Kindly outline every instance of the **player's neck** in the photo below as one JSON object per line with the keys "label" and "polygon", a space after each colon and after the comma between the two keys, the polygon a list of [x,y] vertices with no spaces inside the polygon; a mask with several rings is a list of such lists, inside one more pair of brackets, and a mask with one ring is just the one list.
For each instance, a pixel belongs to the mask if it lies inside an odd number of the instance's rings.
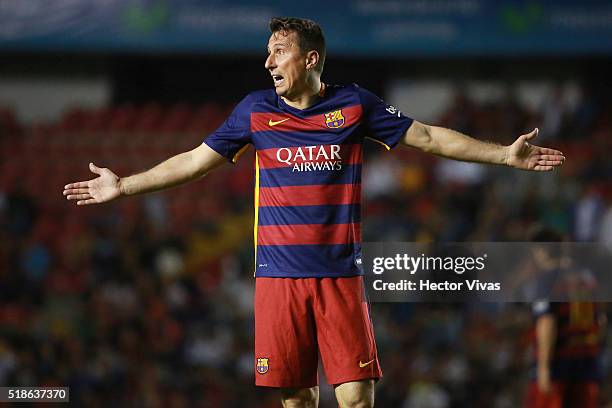
{"label": "player's neck", "polygon": [[290,97],[281,97],[286,104],[294,108],[302,110],[310,107],[315,104],[322,95],[325,85],[321,82],[320,78],[314,78],[306,84],[304,91],[294,96]]}

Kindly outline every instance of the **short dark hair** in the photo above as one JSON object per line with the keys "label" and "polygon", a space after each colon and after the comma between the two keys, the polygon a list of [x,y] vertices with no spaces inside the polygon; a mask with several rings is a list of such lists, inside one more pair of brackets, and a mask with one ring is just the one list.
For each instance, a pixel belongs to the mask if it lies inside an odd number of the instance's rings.
{"label": "short dark hair", "polygon": [[[537,225],[534,229],[530,234],[529,233],[531,242],[535,243],[534,248],[538,247],[538,243],[548,243],[551,245],[539,245],[539,247],[543,249],[547,252],[550,257],[557,259],[561,256],[562,250],[561,243],[564,239],[563,235],[556,230],[546,227]],[[559,243],[558,245],[554,245],[551,243]]]}
{"label": "short dark hair", "polygon": [[319,55],[319,61],[315,69],[317,72],[322,73],[326,55],[325,39],[321,27],[314,21],[307,19],[288,17],[275,17],[270,20],[269,26],[271,33],[280,32],[295,32],[298,37],[299,47],[303,52],[307,52],[313,50],[317,51]]}

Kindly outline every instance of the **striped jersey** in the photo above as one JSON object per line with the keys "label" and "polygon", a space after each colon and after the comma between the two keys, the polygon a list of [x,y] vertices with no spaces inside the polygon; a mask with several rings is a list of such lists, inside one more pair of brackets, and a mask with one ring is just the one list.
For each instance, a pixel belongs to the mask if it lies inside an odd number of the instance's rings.
{"label": "striped jersey", "polygon": [[362,150],[364,139],[369,138],[390,149],[396,146],[413,121],[369,91],[353,84],[348,86],[323,86],[319,100],[309,108],[301,110],[289,106],[271,89],[250,93],[241,101],[223,124],[204,141],[207,145],[234,163],[250,143],[255,146],[255,275],[259,277],[335,277],[361,275],[361,184]]}
{"label": "striped jersey", "polygon": [[[551,359],[551,378],[556,379],[573,379],[583,381],[595,381],[601,378],[601,365],[600,358],[602,354],[603,327],[601,323],[604,312],[600,304],[592,302],[549,302],[544,299],[533,304],[533,313],[536,318],[545,315],[551,315],[555,320],[555,339]],[[537,357],[537,341],[533,332],[535,351]],[[535,373],[535,360],[533,365]]]}
{"label": "striped jersey", "polygon": [[[603,375],[602,364],[604,332],[605,328],[602,324],[605,314],[601,304],[593,302],[550,302],[546,300],[539,300],[533,304],[532,310],[536,319],[544,315],[551,315],[555,320],[555,334],[550,365],[550,374],[552,379],[556,381],[600,381]],[[531,376],[536,379],[537,367],[538,344],[534,326],[532,333],[534,349],[534,356],[531,369]]]}

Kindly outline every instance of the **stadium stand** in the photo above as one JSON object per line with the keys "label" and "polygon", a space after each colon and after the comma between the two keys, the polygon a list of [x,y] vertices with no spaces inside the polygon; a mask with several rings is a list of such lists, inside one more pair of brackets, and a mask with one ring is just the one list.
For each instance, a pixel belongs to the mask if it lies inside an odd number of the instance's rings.
{"label": "stadium stand", "polygon": [[[64,183],[88,177],[89,160],[124,175],[142,170],[169,156],[195,146],[228,115],[231,106],[178,104],[169,106],[153,103],[115,106],[97,110],[74,108],[54,123],[21,124],[9,108],[0,109],[0,369],[0,384],[69,385],[72,401],[83,406],[236,407],[248,400],[250,407],[277,406],[276,395],[254,390],[252,383],[252,156],[245,156],[232,169],[228,165],[200,181],[159,194],[76,210],[60,196]],[[369,145],[364,178],[364,241],[430,240],[519,241],[537,220],[579,241],[601,241],[612,247],[612,121],[612,106],[586,99],[571,111],[562,109],[559,124],[546,140],[565,153],[569,161],[552,177],[533,177],[499,168],[452,163],[405,149],[391,154]],[[530,312],[524,305],[488,305],[374,304],[374,318],[385,376],[377,391],[378,407],[519,407],[527,381]],[[496,104],[481,104],[458,98],[437,123],[502,143],[545,119],[548,110],[532,111],[509,100]],[[612,377],[608,375],[603,388],[603,403],[612,403]],[[322,401],[330,398],[331,389],[323,389]]]}

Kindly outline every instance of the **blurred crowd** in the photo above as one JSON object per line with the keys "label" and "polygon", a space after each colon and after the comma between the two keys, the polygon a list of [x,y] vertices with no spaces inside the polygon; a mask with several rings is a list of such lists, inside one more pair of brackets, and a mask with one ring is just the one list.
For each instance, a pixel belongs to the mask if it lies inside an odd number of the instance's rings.
{"label": "blurred crowd", "polygon": [[[8,108],[0,112],[0,386],[70,386],[71,401],[90,407],[122,406],[163,407],[268,407],[280,405],[274,391],[254,388],[253,329],[252,154],[243,156],[237,165],[227,165],[200,181],[165,192],[82,209],[66,201],[61,194],[64,183],[91,178],[86,165],[90,161],[124,175],[148,168],[163,158],[195,146],[227,115],[228,107],[149,106],[125,106],[99,111],[74,110],[56,123],[20,124]],[[534,224],[552,227],[573,241],[599,241],[612,250],[612,103],[595,90],[581,89],[577,97],[565,98],[560,87],[537,109],[529,108],[510,95],[495,102],[477,102],[458,90],[455,100],[436,124],[504,145],[540,125],[539,143],[561,149],[569,160],[558,172],[539,174],[440,159],[401,147],[390,153],[373,144],[367,144],[363,181],[364,241],[523,241]],[[377,388],[377,406],[412,408],[488,407],[503,408],[520,406],[529,377],[531,319],[529,305],[374,303],[373,316],[384,374]],[[602,404],[612,404],[611,348],[604,355],[607,369]],[[322,387],[322,403],[333,407],[333,389]]]}

